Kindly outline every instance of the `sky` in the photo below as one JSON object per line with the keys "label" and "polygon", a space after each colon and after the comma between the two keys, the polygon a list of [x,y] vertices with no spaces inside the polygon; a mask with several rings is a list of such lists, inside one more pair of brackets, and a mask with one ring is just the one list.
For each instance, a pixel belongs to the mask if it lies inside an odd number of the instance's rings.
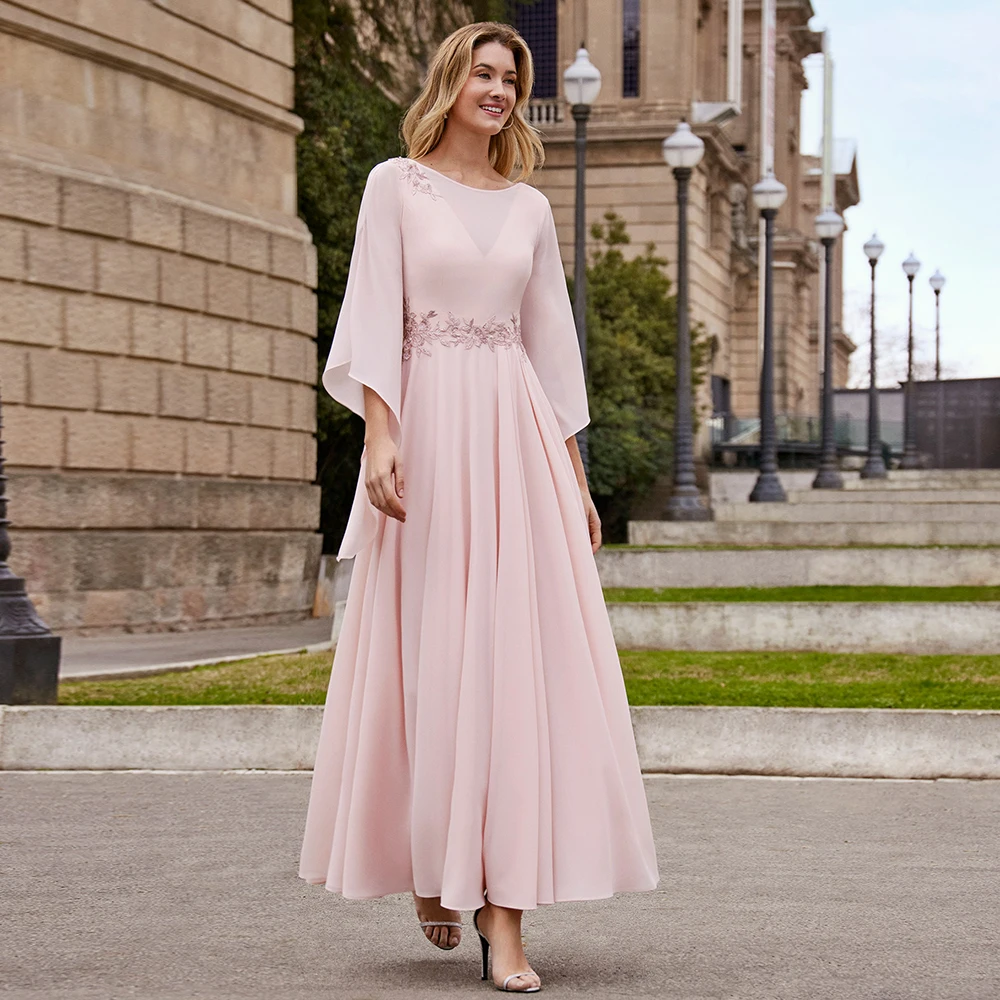
{"label": "sky", "polygon": [[[947,281],[940,298],[943,377],[1000,377],[1000,270],[1000,216],[995,199],[1000,189],[1000,95],[996,79],[996,43],[1000,36],[1000,4],[995,0],[905,0],[814,0],[813,30],[828,29],[834,68],[834,130],[837,136],[856,139],[861,202],[846,211],[844,327],[861,348],[852,356],[852,385],[866,384],[870,268],[862,246],[875,231],[886,247],[876,269],[877,356],[883,385],[905,376],[908,286],[901,264],[912,250],[923,265],[914,282],[914,333],[919,377],[932,376],[934,352],[934,294],[927,280],[939,267]],[[802,105],[802,151],[818,152],[822,129],[822,56],[811,56],[805,65],[809,86]]]}

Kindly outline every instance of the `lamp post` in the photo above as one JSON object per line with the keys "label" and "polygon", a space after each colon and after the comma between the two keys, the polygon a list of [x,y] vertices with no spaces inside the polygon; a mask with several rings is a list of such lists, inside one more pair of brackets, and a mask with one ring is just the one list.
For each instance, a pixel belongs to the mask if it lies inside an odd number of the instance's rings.
{"label": "lamp post", "polygon": [[774,397],[773,318],[774,281],[773,264],[774,219],[787,196],[787,190],[771,171],[752,188],[754,204],[760,211],[765,223],[764,331],[760,381],[760,472],[749,498],[750,502],[785,502],[787,498],[777,473],[777,444]]}
{"label": "lamp post", "polygon": [[[39,616],[27,593],[24,580],[14,574],[7,563],[12,548],[8,530],[5,464],[2,451],[3,441],[0,437],[0,704],[54,704],[57,700],[61,637],[55,636]],[[2,431],[2,417],[0,417],[0,436]]]}
{"label": "lamp post", "polygon": [[693,431],[691,353],[689,318],[688,223],[687,217],[689,184],[694,168],[701,161],[704,151],[704,142],[693,133],[686,122],[680,121],[672,135],[662,141],[662,155],[676,178],[678,215],[677,292],[676,396],[674,428],[674,475],[672,492],[665,513],[665,519],[675,521],[703,521],[711,519],[711,511],[701,503],[695,475]]}
{"label": "lamp post", "polygon": [[929,282],[935,294],[935,311],[936,315],[935,328],[936,333],[935,338],[935,379],[939,381],[941,377],[940,350],[940,294],[945,284],[945,278],[938,268],[929,280]]}
{"label": "lamp post", "polygon": [[[585,374],[587,370],[586,290],[586,127],[592,105],[601,90],[601,73],[590,61],[587,51],[582,41],[574,61],[563,74],[566,101],[571,105],[571,113],[576,124],[575,141],[576,175],[575,208],[574,279],[574,316]],[[583,428],[576,435],[585,472],[589,475],[589,455],[587,429]]]}
{"label": "lamp post", "polygon": [[859,474],[861,479],[883,479],[888,477],[881,450],[879,422],[879,403],[876,379],[876,332],[875,309],[875,272],[878,259],[884,250],[884,245],[875,234],[863,247],[869,261],[871,270],[871,311],[870,348],[870,376],[868,418],[868,455],[865,463]]}
{"label": "lamp post", "polygon": [[900,469],[916,469],[920,467],[916,446],[913,407],[913,368],[914,348],[913,325],[913,298],[914,280],[922,265],[911,250],[909,257],[901,264],[908,281],[909,291],[908,343],[907,350],[907,378],[904,394],[904,449],[900,465]]}
{"label": "lamp post", "polygon": [[832,289],[833,249],[836,241],[845,228],[842,217],[831,208],[826,210],[816,217],[815,226],[825,250],[824,339],[823,369],[821,457],[817,474],[812,484],[813,488],[824,489],[842,489],[844,484],[839,471],[836,449],[834,426],[833,385],[833,346],[832,311],[833,297]]}

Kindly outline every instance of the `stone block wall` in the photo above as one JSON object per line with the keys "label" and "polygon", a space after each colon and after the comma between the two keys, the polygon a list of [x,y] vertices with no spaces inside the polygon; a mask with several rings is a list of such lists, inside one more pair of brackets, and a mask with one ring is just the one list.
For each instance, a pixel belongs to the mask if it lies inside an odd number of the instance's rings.
{"label": "stone block wall", "polygon": [[162,0],[158,3],[34,0],[0,7],[0,392],[3,396],[14,570],[24,575],[41,614],[56,631],[149,630],[296,619],[311,609],[320,549],[318,488],[315,484],[316,258],[310,236],[295,214],[295,135],[301,125],[292,113],[291,0]]}

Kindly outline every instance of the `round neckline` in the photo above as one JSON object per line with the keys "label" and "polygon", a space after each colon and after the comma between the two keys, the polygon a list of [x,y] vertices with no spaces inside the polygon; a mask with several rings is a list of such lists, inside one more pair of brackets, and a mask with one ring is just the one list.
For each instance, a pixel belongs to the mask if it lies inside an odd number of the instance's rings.
{"label": "round neckline", "polygon": [[519,186],[521,182],[516,182],[505,188],[490,189],[477,187],[460,182],[426,164],[409,157],[403,157],[418,167],[428,170],[437,175],[461,187],[471,190],[486,193],[504,193],[514,189]]}

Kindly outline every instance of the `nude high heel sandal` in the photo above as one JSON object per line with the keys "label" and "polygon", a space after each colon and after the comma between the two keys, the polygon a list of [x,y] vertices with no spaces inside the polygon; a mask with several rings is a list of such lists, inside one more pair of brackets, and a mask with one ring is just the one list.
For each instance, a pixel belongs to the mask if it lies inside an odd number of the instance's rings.
{"label": "nude high heel sandal", "polygon": [[[442,921],[419,921],[420,928],[431,926],[463,927],[460,922]],[[458,945],[435,945],[443,950],[452,950]],[[432,945],[435,942],[431,941]],[[432,939],[426,938],[430,941]]]}
{"label": "nude high heel sandal", "polygon": [[[474,926],[479,936],[482,950],[482,980],[486,981],[489,977],[489,941],[478,929],[478,915],[484,907],[480,907],[474,912],[473,919]],[[494,983],[496,989],[507,992],[515,992],[530,993],[539,991],[541,986],[534,986],[523,989],[509,989],[508,985],[511,980],[523,975],[535,975],[531,970],[525,972],[508,975],[503,981],[502,985]]]}

